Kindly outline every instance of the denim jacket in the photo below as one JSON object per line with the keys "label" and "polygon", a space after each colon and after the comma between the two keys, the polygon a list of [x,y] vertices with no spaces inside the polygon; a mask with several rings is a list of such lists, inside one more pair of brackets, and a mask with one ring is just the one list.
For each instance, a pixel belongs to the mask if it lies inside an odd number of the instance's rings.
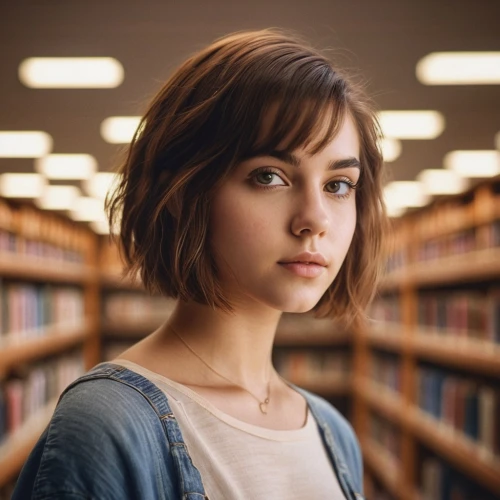
{"label": "denim jacket", "polygon": [[[19,476],[12,500],[55,500],[59,499],[126,500],[148,499],[175,500],[207,500],[199,471],[191,461],[178,424],[172,412],[165,394],[148,379],[124,367],[110,363],[101,363],[68,386],[61,396],[50,423],[31,452]],[[318,424],[321,437],[346,500],[362,500],[362,462],[358,442],[350,425],[331,404],[322,398],[294,385],[289,384],[306,398],[309,408]]]}

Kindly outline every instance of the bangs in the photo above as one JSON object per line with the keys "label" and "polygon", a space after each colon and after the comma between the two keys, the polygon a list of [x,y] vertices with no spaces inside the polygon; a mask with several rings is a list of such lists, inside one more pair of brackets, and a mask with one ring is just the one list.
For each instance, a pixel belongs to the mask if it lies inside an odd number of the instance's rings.
{"label": "bangs", "polygon": [[302,61],[298,67],[276,68],[272,66],[263,74],[260,68],[260,82],[247,81],[240,93],[241,106],[253,111],[239,123],[233,123],[231,135],[239,135],[240,160],[251,157],[265,154],[273,150],[293,151],[299,148],[304,148],[308,154],[315,154],[322,150],[337,134],[348,110],[345,82],[325,61],[310,57],[308,61]]}

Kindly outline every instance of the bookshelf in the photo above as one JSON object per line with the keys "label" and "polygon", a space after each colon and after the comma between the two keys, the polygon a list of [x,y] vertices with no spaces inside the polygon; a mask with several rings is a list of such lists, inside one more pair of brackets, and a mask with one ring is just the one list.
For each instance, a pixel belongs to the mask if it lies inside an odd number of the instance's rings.
{"label": "bookshelf", "polygon": [[[435,499],[450,498],[450,491],[460,491],[463,499],[500,499],[500,177],[479,183],[464,194],[439,199],[427,207],[413,211],[394,221],[393,240],[388,251],[387,273],[370,313],[371,320],[356,333],[354,349],[357,360],[353,382],[354,400],[354,423],[362,444],[366,470],[365,484],[371,487],[374,482],[381,484],[391,499]],[[384,419],[399,432],[400,457],[383,455],[369,425],[373,413]],[[387,358],[397,360],[397,369],[381,360]],[[387,473],[390,458],[397,473]]]}
{"label": "bookshelf", "polygon": [[28,203],[16,202],[0,199],[0,441],[0,491],[8,489],[50,419],[59,395],[68,384],[99,361],[99,334],[96,321],[97,316],[99,277],[97,271],[95,248],[96,236],[84,225],[73,222],[58,214],[45,212]]}

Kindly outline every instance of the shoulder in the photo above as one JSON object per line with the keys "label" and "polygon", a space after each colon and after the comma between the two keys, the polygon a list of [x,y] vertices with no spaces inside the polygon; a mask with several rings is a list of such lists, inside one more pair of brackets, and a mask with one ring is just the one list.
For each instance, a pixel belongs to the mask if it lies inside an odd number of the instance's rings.
{"label": "shoulder", "polygon": [[[32,467],[34,478],[26,477],[27,482],[33,482],[33,498],[49,498],[68,493],[98,498],[135,498],[143,485],[156,481],[159,477],[168,482],[171,478],[167,472],[170,459],[168,441],[163,434],[161,421],[154,408],[140,391],[128,385],[106,377],[78,382],[63,395],[43,436],[43,449],[39,454],[39,463]],[[22,471],[29,475],[29,471]],[[36,447],[40,449],[41,443]]]}
{"label": "shoulder", "polygon": [[361,451],[358,439],[351,424],[332,404],[322,397],[304,389],[300,389],[313,411],[315,417],[327,426],[331,433],[334,441],[333,445],[345,463],[355,482],[360,491],[362,490],[363,472],[363,465]]}

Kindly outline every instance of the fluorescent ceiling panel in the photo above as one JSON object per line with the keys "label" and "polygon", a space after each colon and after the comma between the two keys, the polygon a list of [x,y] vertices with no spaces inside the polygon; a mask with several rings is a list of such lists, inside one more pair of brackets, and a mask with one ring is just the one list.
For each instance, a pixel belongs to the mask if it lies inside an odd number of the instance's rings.
{"label": "fluorescent ceiling panel", "polygon": [[426,56],[419,61],[416,66],[416,76],[421,83],[428,85],[473,85],[500,84],[500,52],[436,52]]}
{"label": "fluorescent ceiling panel", "polygon": [[404,111],[398,110],[396,111],[381,111],[379,114],[379,119],[382,130],[385,137],[395,139],[407,139],[414,140],[433,139],[439,136],[443,132],[445,125],[445,120],[442,114],[437,111],[429,110],[412,110]]}
{"label": "fluorescent ceiling panel", "polygon": [[0,195],[9,198],[19,198],[28,199],[37,198],[42,195],[47,183],[46,179],[42,175],[33,173],[5,173],[0,175]]}
{"label": "fluorescent ceiling panel", "polygon": [[48,186],[44,189],[43,193],[39,198],[35,200],[35,204],[42,209],[51,210],[71,210],[74,205],[75,201],[81,194],[79,189],[75,186],[54,185],[52,186]]}
{"label": "fluorescent ceiling panel", "polygon": [[35,169],[40,173],[44,175],[49,179],[56,180],[79,180],[88,179],[93,176],[97,169],[97,162],[95,158],[88,154],[52,154],[35,160]]}
{"label": "fluorescent ceiling panel", "polygon": [[406,207],[419,207],[427,205],[430,201],[430,197],[424,190],[422,183],[417,181],[395,181],[388,184],[384,189],[384,198],[387,206],[391,208]]}
{"label": "fluorescent ceiling panel", "polygon": [[32,88],[115,88],[123,82],[124,76],[123,66],[116,59],[109,57],[77,57],[73,58],[59,57],[42,57],[38,58],[28,58],[21,62],[18,71],[19,80],[26,86]]}
{"label": "fluorescent ceiling panel", "polygon": [[98,172],[86,181],[83,184],[85,191],[91,196],[97,198],[104,199],[109,191],[116,188],[121,177],[120,175],[115,173],[109,172]]}
{"label": "fluorescent ceiling panel", "polygon": [[391,162],[396,160],[400,156],[402,148],[401,143],[398,139],[384,138],[381,144],[383,156],[385,162]]}
{"label": "fluorescent ceiling panel", "polygon": [[500,174],[500,152],[495,150],[458,150],[448,153],[443,160],[445,168],[453,171],[459,175],[464,177],[475,178],[487,178]]}
{"label": "fluorescent ceiling panel", "polygon": [[53,142],[51,136],[45,132],[41,131],[0,131],[0,157],[13,158],[37,158],[49,154],[52,149]]}
{"label": "fluorescent ceiling panel", "polygon": [[101,123],[100,132],[104,140],[110,143],[115,144],[130,143],[140,123],[141,117],[137,116],[116,116],[107,118]]}
{"label": "fluorescent ceiling panel", "polygon": [[467,179],[450,170],[442,169],[427,169],[420,172],[417,176],[417,180],[423,184],[425,192],[430,195],[448,195],[461,193],[467,189],[468,185]]}
{"label": "fluorescent ceiling panel", "polygon": [[106,221],[106,216],[104,210],[104,204],[102,200],[83,196],[76,199],[74,204],[69,214],[72,219],[78,221]]}

